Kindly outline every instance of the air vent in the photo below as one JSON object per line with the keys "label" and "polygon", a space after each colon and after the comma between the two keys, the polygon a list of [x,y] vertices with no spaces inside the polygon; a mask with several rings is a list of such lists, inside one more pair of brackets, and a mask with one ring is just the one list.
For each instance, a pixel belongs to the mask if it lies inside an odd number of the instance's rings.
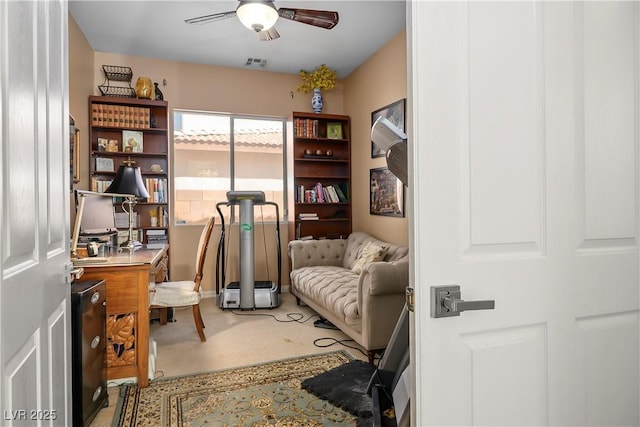
{"label": "air vent", "polygon": [[254,68],[265,68],[267,61],[266,59],[252,58],[248,58],[245,64],[245,67]]}

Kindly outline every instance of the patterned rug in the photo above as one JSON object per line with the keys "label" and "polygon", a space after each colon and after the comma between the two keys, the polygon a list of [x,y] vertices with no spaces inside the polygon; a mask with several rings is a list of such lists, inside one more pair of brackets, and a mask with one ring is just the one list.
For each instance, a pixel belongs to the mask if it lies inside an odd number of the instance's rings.
{"label": "patterned rug", "polygon": [[326,401],[320,399],[302,389],[299,384],[304,380],[354,360],[349,354],[343,351],[281,360],[258,365],[229,369],[179,377],[157,379],[145,388],[138,388],[135,384],[122,386],[112,426],[116,427],[141,426],[236,426],[240,427],[357,426],[355,417]]}

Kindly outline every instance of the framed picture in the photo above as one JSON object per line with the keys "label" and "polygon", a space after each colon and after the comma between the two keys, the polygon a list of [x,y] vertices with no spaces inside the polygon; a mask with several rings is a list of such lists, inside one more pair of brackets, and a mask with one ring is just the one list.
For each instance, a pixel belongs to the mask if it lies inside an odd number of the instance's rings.
{"label": "framed picture", "polygon": [[397,217],[404,217],[404,186],[400,180],[385,167],[370,169],[370,214]]}
{"label": "framed picture", "polygon": [[75,120],[70,114],[69,119],[69,127],[70,149],[70,170],[71,184],[79,183],[80,181],[80,131],[75,124]]}
{"label": "framed picture", "polygon": [[[405,100],[404,98],[400,100],[372,112],[371,117],[371,127],[375,123],[376,119],[381,116],[386,118],[397,127],[404,132],[405,126]],[[371,156],[372,158],[385,156],[385,152],[372,141],[371,142]]]}
{"label": "framed picture", "polygon": [[327,123],[327,138],[332,139],[343,139],[342,124],[338,122],[329,122],[331,123]]}
{"label": "framed picture", "polygon": [[143,133],[140,131],[135,131],[123,130],[122,151],[127,152],[143,152]]}
{"label": "framed picture", "polygon": [[114,166],[114,159],[110,158],[96,157],[95,160],[95,169],[96,171],[107,172],[113,172],[115,171]]}

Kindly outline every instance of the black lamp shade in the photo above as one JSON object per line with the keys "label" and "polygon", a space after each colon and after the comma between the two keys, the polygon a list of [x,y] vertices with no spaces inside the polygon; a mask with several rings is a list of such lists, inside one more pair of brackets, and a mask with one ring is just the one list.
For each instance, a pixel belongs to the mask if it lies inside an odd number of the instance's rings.
{"label": "black lamp shade", "polygon": [[140,198],[149,198],[149,195],[143,181],[140,169],[140,167],[123,164],[121,164],[111,184],[104,192],[108,193],[132,194]]}

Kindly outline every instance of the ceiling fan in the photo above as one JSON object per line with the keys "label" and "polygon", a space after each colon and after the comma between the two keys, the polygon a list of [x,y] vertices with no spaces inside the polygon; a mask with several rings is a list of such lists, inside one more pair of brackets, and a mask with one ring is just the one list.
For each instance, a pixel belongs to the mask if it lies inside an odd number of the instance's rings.
{"label": "ceiling fan", "polygon": [[239,4],[236,10],[212,14],[186,19],[185,22],[189,24],[204,24],[232,17],[237,16],[244,26],[258,33],[260,39],[266,41],[275,39],[281,37],[274,27],[278,17],[326,29],[331,29],[337,25],[339,20],[338,12],[334,11],[328,11],[292,8],[276,8],[274,4],[274,0],[239,0]]}

